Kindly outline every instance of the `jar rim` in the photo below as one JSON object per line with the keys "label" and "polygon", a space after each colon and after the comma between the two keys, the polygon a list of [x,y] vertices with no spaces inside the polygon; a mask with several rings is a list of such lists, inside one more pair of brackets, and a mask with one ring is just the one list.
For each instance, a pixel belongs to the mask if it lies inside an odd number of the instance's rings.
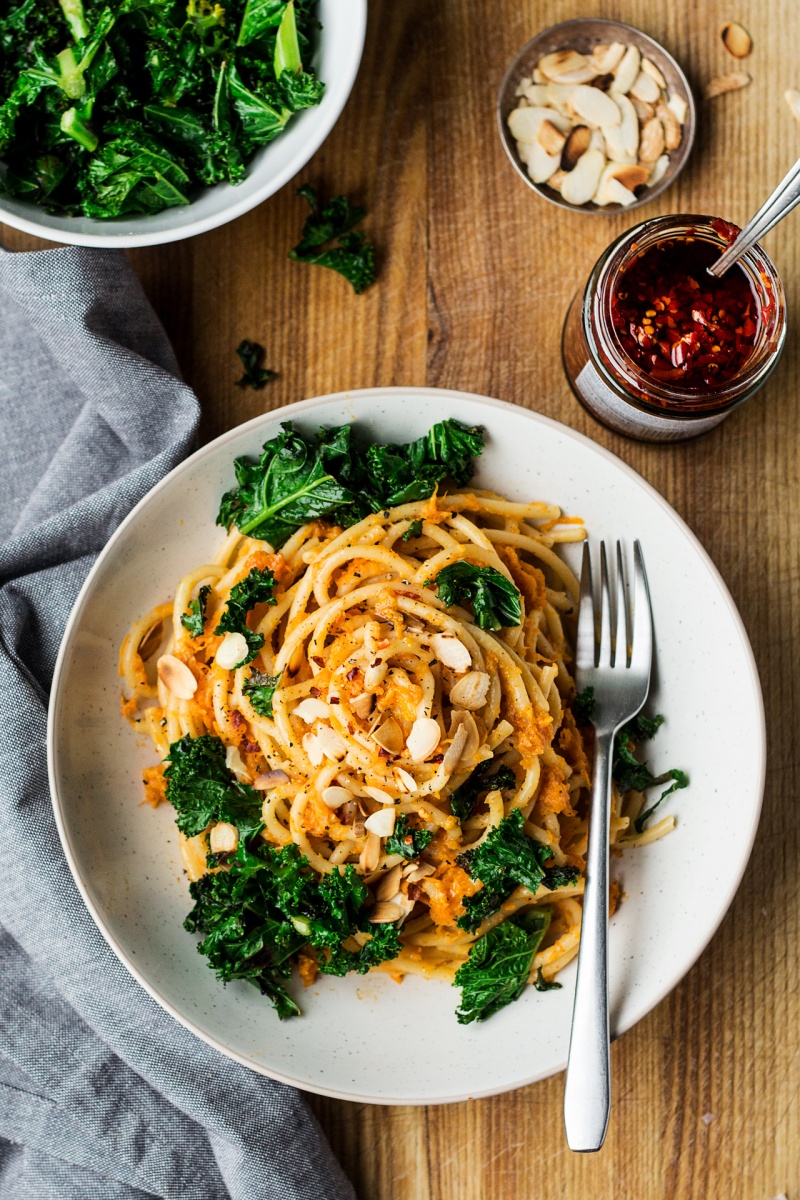
{"label": "jar rim", "polygon": [[[740,403],[760,387],[775,366],[783,346],[786,332],[785,295],[781,279],[771,259],[758,244],[747,250],[738,263],[747,276],[760,308],[757,337],[752,352],[740,372],[722,385],[711,388],[679,388],[653,378],[626,354],[612,326],[610,297],[620,274],[640,252],[668,239],[691,235],[724,248],[728,244],[712,223],[719,219],[708,215],[675,214],[657,217],[640,223],[617,238],[600,257],[589,278],[583,309],[584,330],[597,367],[608,385],[623,393],[629,402],[651,413],[690,420],[705,417],[710,411],[723,412]],[[772,303],[770,321],[763,321],[765,287],[770,291]]]}

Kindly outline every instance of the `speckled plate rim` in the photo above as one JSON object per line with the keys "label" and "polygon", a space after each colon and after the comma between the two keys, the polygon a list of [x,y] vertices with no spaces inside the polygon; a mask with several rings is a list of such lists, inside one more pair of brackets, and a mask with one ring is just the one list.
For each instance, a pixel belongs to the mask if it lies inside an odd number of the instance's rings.
{"label": "speckled plate rim", "polygon": [[409,395],[445,398],[467,409],[464,420],[481,421],[477,409],[509,410],[534,426],[543,426],[590,450],[613,469],[623,473],[660,508],[696,552],[728,614],[737,635],[758,718],[749,753],[755,757],[758,784],[749,809],[749,823],[739,831],[739,863],[724,894],[717,897],[715,915],[688,947],[666,981],[638,1004],[614,1032],[618,1038],[655,1008],[675,987],[695,963],[717,931],[739,887],[753,847],[762,806],[766,767],[766,725],[761,687],[754,655],[740,614],[716,566],[690,528],[660,494],[645,479],[615,455],[577,431],[550,418],[507,402],[457,390],[399,386],[338,392],[302,401],[265,413],[221,435],[178,465],[139,501],[108,541],[80,590],[65,629],[54,672],[47,726],[48,773],[54,816],[68,865],[92,918],[112,951],[153,999],[197,1037],[240,1064],[276,1080],[324,1096],[356,1102],[398,1105],[424,1105],[432,1103],[453,1103],[505,1093],[554,1075],[566,1067],[566,1060],[503,1085],[429,1097],[425,1095],[403,1096],[371,1094],[331,1087],[264,1066],[224,1045],[174,1006],[144,974],[115,939],[82,876],[62,802],[60,784],[60,757],[55,738],[59,727],[62,676],[72,639],[77,631],[97,574],[144,508],[191,467],[249,432],[281,420],[300,418],[332,403]]}

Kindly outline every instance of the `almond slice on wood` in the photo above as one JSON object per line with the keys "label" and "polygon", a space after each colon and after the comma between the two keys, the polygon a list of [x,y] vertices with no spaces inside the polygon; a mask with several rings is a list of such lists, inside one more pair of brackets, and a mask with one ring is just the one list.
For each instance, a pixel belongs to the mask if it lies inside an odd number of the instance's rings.
{"label": "almond slice on wood", "polygon": [[737,22],[727,21],[720,26],[720,34],[723,44],[728,52],[734,57],[738,59],[746,58],[750,53],[752,48],[752,40],[746,29]]}
{"label": "almond slice on wood", "polygon": [[713,78],[704,88],[704,98],[709,100],[730,92],[742,89],[751,83],[751,76],[746,72],[734,72]]}
{"label": "almond slice on wood", "polygon": [[784,94],[785,99],[792,115],[800,122],[800,90],[796,89],[788,89]]}
{"label": "almond slice on wood", "polygon": [[619,124],[621,119],[619,110],[612,97],[598,89],[587,85],[579,85],[574,88],[571,100],[572,107],[578,116],[591,126],[599,127],[614,126]]}
{"label": "almond slice on wood", "polygon": [[629,45],[623,56],[614,72],[614,80],[611,90],[624,94],[628,92],[638,77],[641,65],[641,53],[636,45]]}
{"label": "almond slice on wood", "polygon": [[599,150],[587,150],[564,181],[561,193],[563,198],[573,205],[581,205],[591,200],[595,193],[606,161],[604,156]]}
{"label": "almond slice on wood", "polygon": [[563,49],[545,56],[538,62],[538,70],[550,81],[571,84],[582,84],[587,83],[594,79],[598,73],[591,60],[572,49]]}
{"label": "almond slice on wood", "polygon": [[174,655],[167,654],[160,657],[157,663],[157,672],[159,680],[170,693],[178,699],[185,700],[191,699],[197,690],[198,682],[189,667]]}
{"label": "almond slice on wood", "polygon": [[589,148],[592,133],[586,125],[577,125],[572,130],[567,139],[561,155],[561,165],[563,170],[567,172],[572,170],[580,158]]}
{"label": "almond slice on wood", "polygon": [[644,125],[641,131],[639,147],[639,159],[645,163],[655,162],[664,151],[665,147],[664,127],[658,118],[654,117]]}
{"label": "almond slice on wood", "polygon": [[616,42],[609,45],[605,44],[598,44],[592,49],[591,61],[597,72],[601,77],[614,71],[625,53],[626,47],[623,43]]}
{"label": "almond slice on wood", "polygon": [[681,125],[672,109],[663,103],[658,106],[656,114],[663,127],[665,146],[667,150],[673,150],[679,148],[682,138],[682,130]]}
{"label": "almond slice on wood", "polygon": [[557,129],[548,118],[540,126],[537,139],[539,144],[545,151],[549,155],[560,155],[566,141],[566,136]]}

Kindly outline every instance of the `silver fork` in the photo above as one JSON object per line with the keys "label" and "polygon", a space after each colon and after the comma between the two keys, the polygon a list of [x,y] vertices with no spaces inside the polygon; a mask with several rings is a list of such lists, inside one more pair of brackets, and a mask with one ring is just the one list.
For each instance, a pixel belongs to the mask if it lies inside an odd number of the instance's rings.
{"label": "silver fork", "polygon": [[614,606],[605,543],[600,543],[601,575],[599,615],[595,606],[590,549],[584,545],[576,652],[576,690],[593,689],[594,706],[591,718],[596,742],[590,802],[588,849],[578,970],[564,1100],[566,1138],[572,1151],[598,1151],[603,1145],[608,1125],[611,1097],[607,967],[609,844],[613,742],[619,728],[641,710],[649,691],[652,656],[652,612],[642,550],[638,540],[634,543],[633,614],[630,618],[621,545],[616,546],[617,575]]}

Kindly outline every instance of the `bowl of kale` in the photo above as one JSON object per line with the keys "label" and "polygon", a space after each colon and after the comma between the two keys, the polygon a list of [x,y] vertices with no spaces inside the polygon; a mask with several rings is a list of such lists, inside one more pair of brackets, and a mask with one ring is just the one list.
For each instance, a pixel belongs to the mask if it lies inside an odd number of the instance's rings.
{"label": "bowl of kale", "polygon": [[217,227],[252,209],[291,179],[321,145],[344,107],[359,68],[366,22],[366,0],[9,0],[0,7],[0,222],[54,241],[92,246],[143,246],[175,241]]}

